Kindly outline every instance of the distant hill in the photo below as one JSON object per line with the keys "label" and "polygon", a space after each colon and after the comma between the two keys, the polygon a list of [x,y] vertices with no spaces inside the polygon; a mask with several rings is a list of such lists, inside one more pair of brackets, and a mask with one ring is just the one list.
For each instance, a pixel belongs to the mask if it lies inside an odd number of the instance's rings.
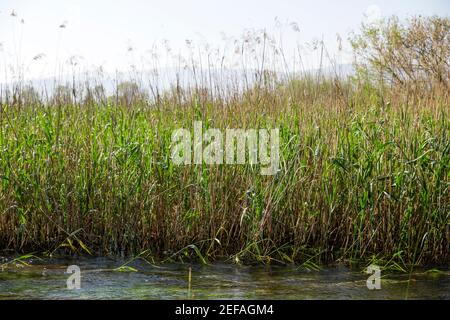
{"label": "distant hill", "polygon": [[[172,86],[180,86],[181,88],[194,87],[211,87],[219,84],[223,87],[228,86],[235,89],[254,85],[260,78],[260,73],[258,70],[230,69],[204,69],[200,70],[167,68],[163,68],[156,71],[152,70],[146,70],[133,74],[129,72],[105,73],[100,76],[89,72],[75,76],[68,74],[57,79],[53,77],[37,79],[33,79],[23,82],[22,86],[32,86],[36,91],[45,96],[50,96],[56,87],[63,85],[72,88],[75,83],[75,87],[82,88],[88,86],[92,88],[98,85],[102,85],[105,90],[106,94],[110,95],[114,93],[118,83],[130,81],[137,83],[147,90],[161,92],[168,89]],[[334,67],[327,67],[320,69],[311,69],[300,72],[287,74],[282,72],[275,72],[280,80],[286,79],[300,78],[306,74],[314,76],[335,77],[346,77],[355,73],[354,67],[350,64],[341,64]],[[14,83],[0,83],[0,91],[3,96],[7,89],[11,89]]]}

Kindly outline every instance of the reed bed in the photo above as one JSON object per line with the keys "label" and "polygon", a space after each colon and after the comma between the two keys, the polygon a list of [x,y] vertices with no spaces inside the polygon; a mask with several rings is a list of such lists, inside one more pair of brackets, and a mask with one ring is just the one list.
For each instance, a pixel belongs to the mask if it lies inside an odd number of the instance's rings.
{"label": "reed bed", "polygon": [[[39,99],[23,102],[20,95],[3,100],[0,106],[0,248],[21,251],[68,251],[76,253],[133,255],[143,252],[156,258],[184,259],[195,256],[204,262],[226,257],[238,262],[321,263],[348,260],[380,259],[406,264],[443,263],[448,262],[450,197],[450,112],[447,83],[420,87],[413,81],[383,84],[361,77],[333,77],[302,75],[282,79],[264,70],[249,87],[236,85],[236,91],[212,85],[195,85],[186,90],[176,86],[151,98],[133,95],[129,99],[119,93],[100,100],[89,94],[77,99],[75,94],[45,102]],[[197,165],[175,166],[171,160],[172,131],[179,128],[192,128],[194,121],[202,121],[205,128],[280,128],[280,170],[275,176],[261,176],[258,165]],[[232,94],[219,94],[228,90]]]}

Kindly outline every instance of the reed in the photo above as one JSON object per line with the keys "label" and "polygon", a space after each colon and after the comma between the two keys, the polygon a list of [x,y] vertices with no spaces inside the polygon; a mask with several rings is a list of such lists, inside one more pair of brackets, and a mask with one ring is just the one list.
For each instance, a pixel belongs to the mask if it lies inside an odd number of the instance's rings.
{"label": "reed", "polygon": [[[205,263],[215,259],[228,258],[238,261],[316,264],[341,260],[380,259],[406,264],[443,263],[448,259],[450,198],[450,121],[447,84],[441,74],[432,86],[417,86],[415,81],[377,82],[361,73],[347,77],[317,77],[305,74],[281,78],[264,67],[248,87],[230,83],[199,76],[195,85],[164,90],[153,87],[145,95],[138,80],[117,87],[116,93],[108,97],[98,86],[86,86],[83,95],[63,89],[46,101],[41,97],[17,90],[0,103],[0,248],[21,251],[65,251],[84,253],[133,255],[144,251],[153,257],[179,259],[194,257]],[[171,133],[178,128],[192,128],[194,121],[202,121],[205,127],[226,128],[280,128],[280,170],[275,176],[261,176],[259,166],[241,165],[198,165],[176,166],[171,161]]]}

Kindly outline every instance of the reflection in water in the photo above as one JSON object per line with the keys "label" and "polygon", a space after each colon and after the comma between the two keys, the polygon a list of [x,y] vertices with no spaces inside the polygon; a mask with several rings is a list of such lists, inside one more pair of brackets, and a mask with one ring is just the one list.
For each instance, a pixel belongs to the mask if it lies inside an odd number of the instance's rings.
{"label": "reflection in water", "polygon": [[[320,271],[305,271],[293,266],[244,266],[222,263],[216,263],[208,266],[180,264],[151,265],[137,261],[130,265],[139,271],[135,272],[120,272],[114,270],[124,262],[105,258],[83,258],[78,260],[54,259],[32,262],[31,266],[7,268],[0,272],[0,299],[184,299],[188,298],[199,299],[406,299],[450,299],[450,275],[448,270],[440,273],[426,272],[415,272],[411,275],[382,272],[381,290],[368,290],[366,286],[367,275],[361,271],[342,267],[327,268]],[[81,269],[81,290],[67,290],[66,281],[69,276],[65,272],[68,265],[78,265]],[[188,293],[188,267],[192,267],[191,291]]]}

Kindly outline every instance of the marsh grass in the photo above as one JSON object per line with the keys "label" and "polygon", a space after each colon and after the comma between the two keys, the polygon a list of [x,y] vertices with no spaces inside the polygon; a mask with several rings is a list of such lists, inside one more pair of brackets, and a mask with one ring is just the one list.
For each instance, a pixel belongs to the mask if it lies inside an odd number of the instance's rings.
{"label": "marsh grass", "polygon": [[[444,262],[448,257],[448,224],[450,209],[450,122],[447,84],[437,83],[431,87],[417,87],[413,81],[383,85],[361,75],[347,78],[304,76],[281,79],[271,72],[260,71],[251,85],[220,88],[216,82],[208,86],[194,85],[187,89],[175,86],[170,90],[160,90],[151,98],[140,94],[140,86],[128,84],[109,97],[94,94],[99,88],[92,88],[81,98],[75,90],[57,94],[46,102],[41,99],[23,100],[19,90],[0,104],[0,247],[20,251],[35,250],[52,252],[64,250],[74,253],[135,255],[144,251],[146,256],[164,260],[197,259],[203,263],[224,257],[236,262],[297,263],[308,269],[317,269],[321,263],[343,260],[380,259],[398,265]],[[194,121],[202,121],[206,128],[280,128],[280,170],[275,176],[261,176],[258,166],[242,165],[199,165],[175,166],[171,160],[171,133],[178,128],[192,128]]]}

